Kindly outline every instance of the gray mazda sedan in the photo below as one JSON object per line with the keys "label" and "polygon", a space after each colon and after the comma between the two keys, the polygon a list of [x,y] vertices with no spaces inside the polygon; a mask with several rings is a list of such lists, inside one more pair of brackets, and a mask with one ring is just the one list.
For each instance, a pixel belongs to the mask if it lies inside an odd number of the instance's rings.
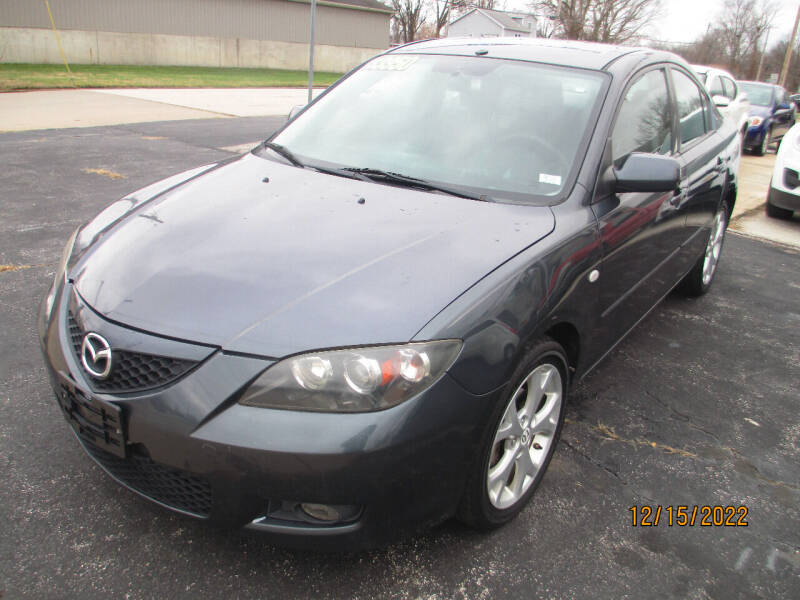
{"label": "gray mazda sedan", "polygon": [[70,238],[41,312],[38,332],[59,406],[83,448],[111,477],[138,494],[174,511],[227,526],[261,530],[277,542],[336,548],[382,544],[402,532],[456,517],[481,530],[501,526],[522,510],[540,483],[560,437],[569,385],[588,373],[673,287],[698,296],[712,285],[737,187],[739,145],[736,128],[723,120],[687,64],[674,55],[647,49],[546,40],[448,39],[404,45],[375,57],[340,80],[266,141],[243,156],[176,175],[114,202]]}

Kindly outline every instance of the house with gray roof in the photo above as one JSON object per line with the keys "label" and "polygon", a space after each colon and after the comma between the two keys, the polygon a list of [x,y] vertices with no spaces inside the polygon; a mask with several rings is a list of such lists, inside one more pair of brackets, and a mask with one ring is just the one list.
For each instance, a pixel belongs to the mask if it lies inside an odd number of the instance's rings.
{"label": "house with gray roof", "polygon": [[536,37],[536,16],[526,13],[502,11],[479,8],[474,8],[450,23],[448,27],[447,37]]}

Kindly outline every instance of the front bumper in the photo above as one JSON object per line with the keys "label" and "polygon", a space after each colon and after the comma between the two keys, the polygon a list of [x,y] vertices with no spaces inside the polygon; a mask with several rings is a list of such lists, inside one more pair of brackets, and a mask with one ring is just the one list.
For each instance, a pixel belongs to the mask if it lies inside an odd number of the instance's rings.
{"label": "front bumper", "polygon": [[768,204],[787,210],[800,211],[800,189],[793,193],[771,186],[770,187],[767,199]]}
{"label": "front bumper", "polygon": [[750,126],[747,131],[744,142],[744,146],[748,148],[754,148],[760,146],[767,131],[763,123],[758,126]]}
{"label": "front bumper", "polygon": [[[220,349],[167,340],[122,327],[98,317],[66,284],[58,291],[52,316],[39,322],[42,349],[55,392],[82,445],[98,464],[123,485],[170,509],[226,526],[258,528],[280,543],[304,545],[310,541],[316,547],[368,546],[383,543],[410,529],[439,522],[455,514],[469,469],[473,466],[485,423],[497,392],[473,397],[446,374],[424,393],[391,409],[372,413],[338,414],[274,410],[238,405],[237,400],[249,383],[271,364],[269,360],[226,353]],[[143,391],[111,394],[99,390],[79,364],[69,329],[71,313],[82,329],[97,331],[115,347],[144,351],[153,343],[160,353],[194,357],[196,365],[169,385]],[[96,401],[94,407],[119,407],[124,449],[117,454],[111,446],[103,447],[102,432],[92,435],[78,425],[82,414],[92,416],[91,406],[81,408],[70,395]],[[293,517],[290,509],[302,502],[359,508],[344,522],[327,523]]]}

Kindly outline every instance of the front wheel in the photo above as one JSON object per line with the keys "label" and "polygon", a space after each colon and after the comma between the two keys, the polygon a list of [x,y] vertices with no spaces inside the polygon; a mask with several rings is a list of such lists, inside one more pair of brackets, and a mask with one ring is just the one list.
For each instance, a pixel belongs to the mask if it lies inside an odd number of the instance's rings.
{"label": "front wheel", "polygon": [[755,154],[758,156],[764,156],[767,152],[769,143],[770,133],[771,133],[769,129],[766,129],[765,131],[760,145],[755,148]]}
{"label": "front wheel", "polygon": [[551,459],[563,426],[567,380],[567,360],[563,348],[553,340],[542,340],[526,353],[515,371],[492,416],[491,425],[483,441],[481,453],[469,477],[459,511],[459,518],[467,524],[480,529],[494,529],[513,519],[527,504],[541,480]]}
{"label": "front wheel", "polygon": [[684,277],[679,286],[680,291],[689,296],[699,296],[705,294],[711,286],[719,261],[723,245],[728,222],[728,210],[727,203],[722,201],[715,216],[704,253],[689,273]]}

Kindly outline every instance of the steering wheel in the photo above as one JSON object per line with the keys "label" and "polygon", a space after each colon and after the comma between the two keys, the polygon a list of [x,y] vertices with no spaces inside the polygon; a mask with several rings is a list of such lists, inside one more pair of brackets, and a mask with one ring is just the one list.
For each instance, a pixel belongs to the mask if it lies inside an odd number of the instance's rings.
{"label": "steering wheel", "polygon": [[[560,177],[566,175],[570,163],[561,151],[549,141],[538,135],[511,134],[497,140],[493,147],[506,155],[505,148],[517,158],[511,162],[519,164],[520,158],[531,158],[525,161],[526,170],[529,174],[531,169],[536,169],[539,174],[550,174]],[[524,148],[525,152],[519,152]]]}

